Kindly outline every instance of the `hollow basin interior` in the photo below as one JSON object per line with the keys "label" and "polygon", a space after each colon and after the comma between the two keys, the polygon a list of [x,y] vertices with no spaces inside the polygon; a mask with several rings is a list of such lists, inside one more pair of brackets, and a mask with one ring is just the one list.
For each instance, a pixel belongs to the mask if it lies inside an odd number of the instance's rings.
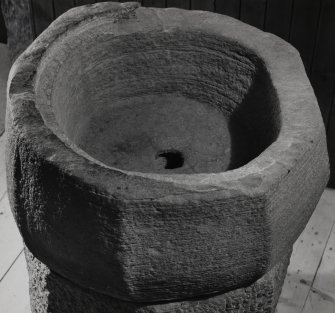
{"label": "hollow basin interior", "polygon": [[276,140],[280,126],[280,115],[277,96],[263,61],[250,50],[235,42],[217,36],[195,32],[161,32],[157,31],[116,36],[85,36],[69,45],[66,58],[57,71],[52,90],[51,105],[57,123],[69,141],[97,160],[109,166],[129,171],[163,173],[210,173],[227,171],[244,165],[256,157]]}

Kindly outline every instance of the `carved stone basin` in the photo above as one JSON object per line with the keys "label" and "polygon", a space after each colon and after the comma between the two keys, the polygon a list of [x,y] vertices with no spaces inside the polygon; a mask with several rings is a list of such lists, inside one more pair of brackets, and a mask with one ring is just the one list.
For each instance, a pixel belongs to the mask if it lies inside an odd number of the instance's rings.
{"label": "carved stone basin", "polygon": [[69,145],[75,145],[94,159],[108,166],[128,171],[169,174],[219,173],[239,167],[251,161],[267,148],[277,138],[280,127],[280,112],[277,96],[263,60],[249,49],[229,39],[219,41],[216,34],[187,30],[181,32],[176,29],[168,31],[136,32],[117,36],[107,23],[99,32],[99,36],[94,36],[96,26],[66,37],[48,52],[48,57],[41,63],[36,90],[37,104],[46,123],[61,137],[65,137]]}
{"label": "carved stone basin", "polygon": [[323,123],[316,100],[297,51],[283,40],[228,17],[201,11],[139,8],[136,4],[101,3],[71,10],[55,21],[28,49],[17,61],[11,70],[8,98],[8,141],[7,162],[9,193],[12,208],[25,243],[30,252],[54,273],[89,290],[119,299],[136,302],[151,302],[190,298],[226,292],[248,286],[284,263],[277,281],[282,281],[293,244],[305,226],[316,205],[328,179],[328,160]]}

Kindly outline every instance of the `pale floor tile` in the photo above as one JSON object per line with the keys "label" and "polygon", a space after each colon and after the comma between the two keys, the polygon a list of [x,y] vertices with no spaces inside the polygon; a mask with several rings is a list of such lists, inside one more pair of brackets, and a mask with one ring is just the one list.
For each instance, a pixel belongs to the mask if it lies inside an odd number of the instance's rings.
{"label": "pale floor tile", "polygon": [[15,260],[23,249],[23,245],[21,237],[19,233],[11,211],[8,202],[7,193],[5,193],[0,201],[0,281],[4,276]]}
{"label": "pale floor tile", "polygon": [[[298,239],[295,244],[287,274],[281,295],[277,308],[277,313],[298,313],[302,312],[308,297],[312,285],[315,278],[332,229],[335,222],[335,190],[330,189],[326,189],[322,196],[318,205],[304,231]],[[335,269],[335,261],[329,267]],[[323,313],[323,311],[314,310],[314,313]],[[335,306],[333,312],[335,313]]]}
{"label": "pale floor tile", "polygon": [[28,289],[28,275],[24,256],[23,251],[14,264],[3,279],[0,284],[0,313],[30,313],[30,307]]}

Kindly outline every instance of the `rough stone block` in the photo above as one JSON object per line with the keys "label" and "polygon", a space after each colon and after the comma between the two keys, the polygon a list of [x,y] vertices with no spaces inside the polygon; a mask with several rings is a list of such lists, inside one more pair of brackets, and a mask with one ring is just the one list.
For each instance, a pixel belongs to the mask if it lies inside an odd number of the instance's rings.
{"label": "rough stone block", "polygon": [[174,302],[150,303],[133,303],[115,299],[81,287],[60,276],[48,268],[47,266],[36,259],[26,247],[25,251],[30,281],[29,283],[30,289],[31,303],[32,313],[54,313],[58,312],[67,313],[201,313],[205,312],[218,313],[252,313],[250,312],[267,313],[274,312],[279,297],[289,261],[290,252],[264,276],[249,286],[241,288],[225,293]]}

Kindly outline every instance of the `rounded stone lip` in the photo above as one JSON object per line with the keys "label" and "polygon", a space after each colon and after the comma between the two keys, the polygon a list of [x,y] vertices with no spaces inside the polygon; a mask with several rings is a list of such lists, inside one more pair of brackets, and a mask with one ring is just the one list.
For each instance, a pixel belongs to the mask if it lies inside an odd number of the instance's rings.
{"label": "rounded stone lip", "polygon": [[[91,184],[97,184],[105,190],[107,195],[117,195],[124,199],[160,198],[176,194],[212,193],[220,192],[219,197],[223,196],[222,191],[252,194],[263,193],[276,184],[296,165],[304,154],[309,150],[324,131],[323,122],[313,90],[306,75],[303,64],[296,49],[277,36],[264,32],[227,16],[203,11],[189,11],[173,8],[163,9],[139,7],[139,3],[115,3],[111,2],[84,6],[70,10],[55,21],[17,60],[13,66],[9,76],[8,93],[9,106],[7,114],[12,114],[15,107],[24,105],[24,101],[35,101],[35,92],[36,74],[41,61],[54,41],[60,37],[68,35],[71,31],[95,22],[97,17],[116,18],[127,20],[126,24],[132,24],[132,18],[136,16],[136,27],[129,27],[131,32],[145,32],[154,29],[160,29],[165,32],[177,29],[197,31],[221,36],[238,43],[254,52],[265,64],[278,97],[281,114],[281,127],[277,140],[248,164],[233,170],[220,173],[186,174],[161,174],[133,172],[112,168],[92,158],[78,148],[63,145],[64,139],[50,135],[50,129],[41,122],[35,136],[40,136],[40,153],[46,153],[47,159]],[[130,184],[131,180],[134,184],[134,192],[116,190],[116,186],[122,184]],[[146,21],[149,15],[157,17],[155,23]],[[43,151],[43,141],[46,136],[48,149]],[[99,175],[104,175],[105,181],[100,180]],[[189,22],[197,18],[199,23]],[[118,184],[111,183],[117,177]],[[143,25],[140,29],[138,21]],[[156,188],[148,188],[150,184]],[[124,31],[130,31],[126,26]],[[24,123],[30,123],[27,118]]]}

